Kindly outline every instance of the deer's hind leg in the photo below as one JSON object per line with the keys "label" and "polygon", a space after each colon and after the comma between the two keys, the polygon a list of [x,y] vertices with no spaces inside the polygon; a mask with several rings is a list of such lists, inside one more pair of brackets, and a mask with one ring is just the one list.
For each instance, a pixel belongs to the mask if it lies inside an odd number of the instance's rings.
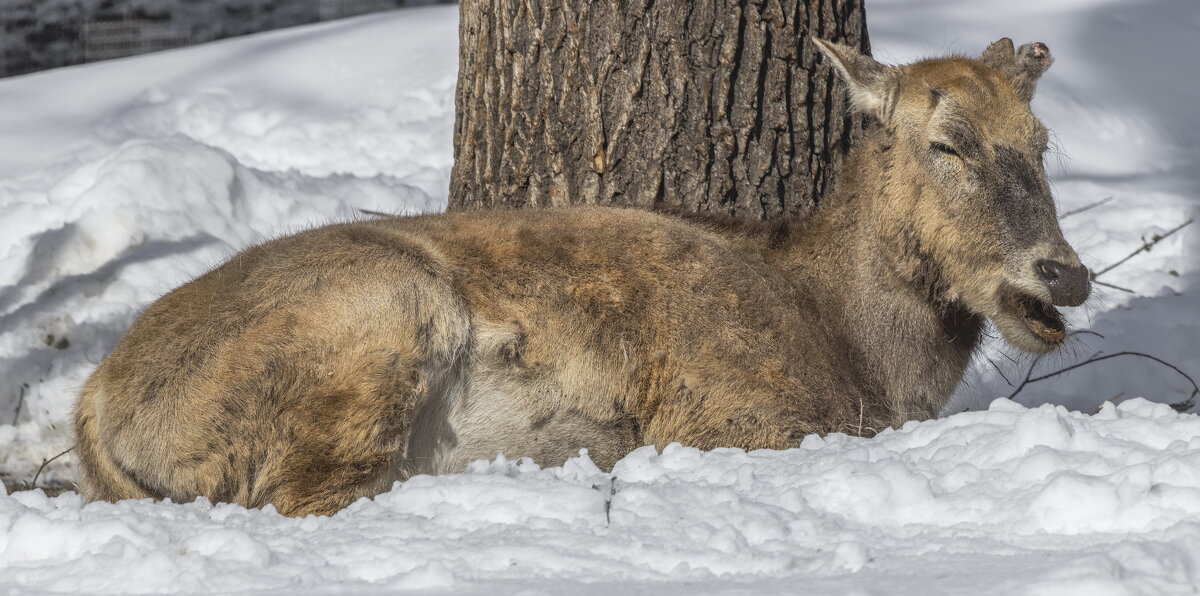
{"label": "deer's hind leg", "polygon": [[101,500],[113,502],[122,499],[135,499],[157,497],[154,493],[139,484],[134,477],[125,472],[109,453],[106,444],[102,441],[98,427],[97,405],[105,402],[107,397],[99,386],[99,380],[94,376],[84,387],[74,413],[75,453],[78,463],[77,487],[82,496],[89,501]]}
{"label": "deer's hind leg", "polygon": [[258,467],[246,484],[250,492],[244,497],[250,507],[272,503],[284,515],[332,514],[360,498],[386,491],[393,482],[425,467],[413,459],[412,438],[420,411],[445,408],[444,402],[468,347],[471,321],[448,288],[435,283],[401,284],[388,288],[388,302],[396,307],[395,311],[365,313],[370,321],[348,321],[345,313],[333,323],[320,316],[296,327],[307,329],[302,337],[281,346],[266,348],[271,355],[263,359],[263,371],[247,378],[250,391],[264,397],[267,404],[276,403],[273,420],[263,431],[264,440],[256,454]]}
{"label": "deer's hind leg", "polygon": [[[359,498],[383,492],[401,475],[416,402],[437,397],[428,395],[423,374],[404,357],[392,350],[344,350],[339,354],[327,352],[327,358],[354,362],[337,364],[337,371],[325,372],[326,367],[307,361],[274,364],[271,375],[258,380],[264,394],[289,402],[276,410],[273,420],[262,428],[259,442],[231,459],[226,471],[241,477],[240,481],[221,483],[227,486],[240,485],[242,494],[228,495],[253,507],[273,504],[281,514],[292,516],[332,514]],[[219,485],[215,494],[222,496]]]}

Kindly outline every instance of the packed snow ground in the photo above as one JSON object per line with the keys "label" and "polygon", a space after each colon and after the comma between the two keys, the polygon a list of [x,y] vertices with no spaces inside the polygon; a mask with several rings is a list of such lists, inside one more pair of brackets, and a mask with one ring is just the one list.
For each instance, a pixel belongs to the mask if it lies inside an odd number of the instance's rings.
{"label": "packed snow ground", "polygon": [[[419,477],[332,517],[297,520],[227,505],[132,502],[85,505],[72,493],[50,499],[37,491],[0,496],[0,592],[383,592],[415,590],[455,593],[839,593],[1146,594],[1195,592],[1200,577],[1200,418],[1145,401],[1180,402],[1193,391],[1185,377],[1145,358],[1119,357],[1029,386],[1007,401],[1031,361],[998,344],[991,347],[946,413],[972,410],[865,439],[811,437],[798,449],[781,452],[638,450],[604,474],[583,457],[543,470],[529,462],[479,462],[463,475]],[[358,217],[361,210],[403,213],[443,208],[450,166],[457,31],[456,7],[428,7],[222,42],[194,48],[0,81],[0,374],[0,423],[0,458],[0,474],[28,480],[42,460],[69,447],[69,409],[80,384],[148,302],[251,243],[312,225]],[[1200,89],[1186,73],[1200,49],[1200,14],[1189,0],[1154,0],[1128,5],[1109,0],[979,2],[868,0],[869,27],[877,58],[896,63],[949,51],[976,53],[999,36],[1048,42],[1058,61],[1042,80],[1034,108],[1055,133],[1059,152],[1050,165],[1062,212],[1113,197],[1101,206],[1063,220],[1064,231],[1094,269],[1116,262],[1151,237],[1200,214]],[[1067,351],[1037,364],[1048,372],[1100,352],[1141,351],[1163,358],[1200,379],[1200,228],[1197,223],[1101,277],[1134,293],[1105,288],[1070,320],[1103,336],[1079,335]],[[70,481],[74,470],[69,456],[50,464],[42,479]]]}
{"label": "packed snow ground", "polygon": [[1200,417],[1179,417],[1170,407],[1137,399],[1105,407],[1095,418],[1048,405],[1032,410],[1002,399],[990,409],[908,426],[873,439],[809,436],[799,448],[787,451],[698,450],[671,445],[660,455],[652,446],[635,450],[606,475],[583,456],[546,470],[525,462],[478,462],[462,475],[414,478],[373,500],[362,500],[333,517],[297,519],[203,501],[182,505],[137,501],[83,505],[75,494],[49,499],[39,492],[24,492],[0,501],[0,584],[17,591],[226,593],[251,590],[282,594],[325,587],[357,594],[415,590],[471,594],[653,594],[874,593],[903,594],[1153,594],[1189,592],[1195,584],[1200,555]]}

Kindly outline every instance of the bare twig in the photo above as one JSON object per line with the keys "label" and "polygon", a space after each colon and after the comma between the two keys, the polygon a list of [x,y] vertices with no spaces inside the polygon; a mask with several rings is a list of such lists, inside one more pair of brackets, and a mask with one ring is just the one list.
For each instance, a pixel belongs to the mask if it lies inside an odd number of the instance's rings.
{"label": "bare twig", "polygon": [[[1027,384],[1041,379],[1030,379],[1038,363],[1044,354],[1038,354],[1030,364],[1025,376],[1020,385],[1016,386],[1014,392],[1007,397],[1012,400],[1023,388]],[[1094,335],[1104,340],[1105,336],[1095,331],[1084,329],[1073,331],[1068,334],[1072,336],[1085,335]],[[1001,373],[1001,375],[1010,386],[1013,384]],[[1101,352],[1096,352],[1092,357],[1098,356]]]}
{"label": "bare twig", "polygon": [[1096,285],[1100,285],[1118,290],[1129,293],[1136,293],[1134,290],[1113,284],[1094,279],[1090,281]]}
{"label": "bare twig", "polygon": [[1065,212],[1057,218],[1061,220],[1073,215],[1075,215],[1100,206],[1113,200],[1112,195],[1103,199],[1076,209]]}
{"label": "bare twig", "polygon": [[1023,380],[1008,397],[1011,401],[1027,384],[1031,382],[1030,379],[1036,366],[1041,359],[1043,355],[1041,354],[1035,357],[1033,361],[1030,365]]}
{"label": "bare twig", "polygon": [[16,407],[12,423],[14,426],[18,424],[25,400],[26,392],[28,388],[27,384],[23,383],[20,388],[18,401]]}
{"label": "bare twig", "polygon": [[1143,245],[1122,259],[1103,269],[1092,273],[1090,277],[1093,281],[1098,277],[1103,274],[1128,261],[1128,260],[1141,253],[1149,250],[1157,243],[1193,223],[1194,219],[1190,219],[1185,222],[1166,232],[1160,235],[1154,235],[1149,242],[1143,241]]}
{"label": "bare twig", "polygon": [[66,450],[48,459],[44,459],[34,476],[30,484],[31,488],[36,488],[40,475],[48,464],[74,450],[74,445]]}
{"label": "bare twig", "polygon": [[1123,351],[1111,354],[1102,355],[1098,353],[1083,361],[1049,373],[1035,377],[1031,377],[1034,368],[1040,356],[1031,365],[1025,379],[1008,398],[1013,399],[1021,390],[1027,384],[1049,379],[1086,365],[1121,356],[1136,356],[1152,360],[1170,368],[1182,376],[1190,382],[1194,390],[1188,399],[1193,400],[1200,392],[1200,387],[1193,378],[1174,365],[1159,358],[1148,354],[1134,351]]}
{"label": "bare twig", "polygon": [[608,494],[605,498],[605,509],[606,527],[611,524],[611,510],[612,502],[618,490],[616,483],[617,483],[617,478],[615,475],[610,478],[608,485]]}

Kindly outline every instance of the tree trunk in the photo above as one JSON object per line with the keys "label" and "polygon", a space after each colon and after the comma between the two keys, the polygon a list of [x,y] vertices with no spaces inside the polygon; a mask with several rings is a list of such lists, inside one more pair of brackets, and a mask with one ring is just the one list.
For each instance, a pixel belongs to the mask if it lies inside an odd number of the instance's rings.
{"label": "tree trunk", "polygon": [[809,39],[814,35],[869,50],[862,0],[462,0],[455,133],[455,160],[450,189],[450,208],[608,204],[718,212],[759,219],[804,212],[830,188],[851,138],[862,124],[848,115],[844,94],[829,66]]}

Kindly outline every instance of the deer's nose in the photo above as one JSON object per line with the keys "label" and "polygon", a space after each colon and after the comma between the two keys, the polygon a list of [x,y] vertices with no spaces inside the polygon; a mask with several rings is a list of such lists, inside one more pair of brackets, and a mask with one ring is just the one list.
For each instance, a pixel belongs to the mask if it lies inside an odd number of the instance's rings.
{"label": "deer's nose", "polygon": [[1038,260],[1034,265],[1039,276],[1046,285],[1050,292],[1053,304],[1059,306],[1077,306],[1083,303],[1089,295],[1090,289],[1089,272],[1087,268],[1081,265],[1068,265],[1054,260]]}

